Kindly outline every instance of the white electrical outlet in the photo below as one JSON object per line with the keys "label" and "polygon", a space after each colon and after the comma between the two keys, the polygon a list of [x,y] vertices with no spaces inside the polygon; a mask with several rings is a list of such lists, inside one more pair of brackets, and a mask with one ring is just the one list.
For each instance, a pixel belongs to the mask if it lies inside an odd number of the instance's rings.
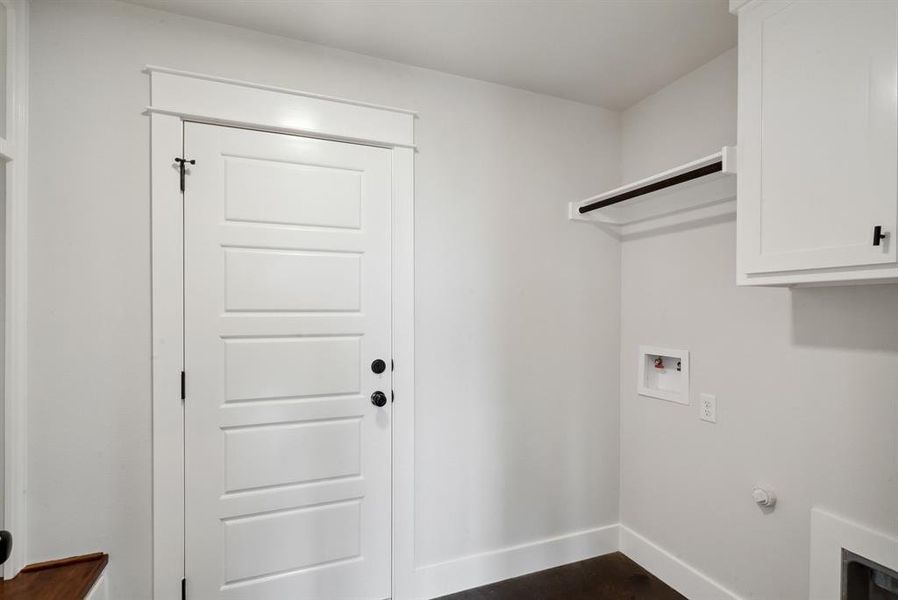
{"label": "white electrical outlet", "polygon": [[717,405],[716,396],[710,394],[702,393],[700,396],[700,416],[701,420],[713,423],[717,423]]}

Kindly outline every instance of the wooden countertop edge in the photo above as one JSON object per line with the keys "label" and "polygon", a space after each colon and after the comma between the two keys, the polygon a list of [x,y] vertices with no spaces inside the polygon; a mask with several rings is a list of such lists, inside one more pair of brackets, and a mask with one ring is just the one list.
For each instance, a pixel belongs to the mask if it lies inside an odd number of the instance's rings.
{"label": "wooden countertop edge", "polygon": [[13,579],[0,580],[0,600],[83,600],[93,588],[102,575],[108,562],[108,556],[105,552],[89,554],[31,564],[22,569]]}
{"label": "wooden countertop edge", "polygon": [[25,573],[63,567],[84,562],[97,561],[100,563],[98,566],[101,573],[108,562],[108,556],[106,553],[98,552],[95,553],[36,563],[28,565],[22,569],[21,573]]}

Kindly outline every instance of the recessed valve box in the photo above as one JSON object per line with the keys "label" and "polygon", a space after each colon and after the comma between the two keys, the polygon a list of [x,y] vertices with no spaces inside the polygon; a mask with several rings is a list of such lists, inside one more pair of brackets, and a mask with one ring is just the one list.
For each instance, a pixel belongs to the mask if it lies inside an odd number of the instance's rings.
{"label": "recessed valve box", "polygon": [[651,346],[640,346],[639,353],[637,391],[640,395],[689,405],[690,401],[689,378],[689,353],[685,350],[674,349]]}

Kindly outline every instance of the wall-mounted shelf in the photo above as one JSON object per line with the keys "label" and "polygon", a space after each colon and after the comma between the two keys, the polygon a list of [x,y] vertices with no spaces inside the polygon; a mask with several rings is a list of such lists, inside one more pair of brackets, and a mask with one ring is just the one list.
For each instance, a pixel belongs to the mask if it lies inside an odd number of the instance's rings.
{"label": "wall-mounted shelf", "polygon": [[569,205],[569,216],[571,220],[597,223],[610,227],[622,235],[641,232],[703,218],[708,218],[735,212],[736,175],[736,147],[724,147],[721,151],[643,179]]}

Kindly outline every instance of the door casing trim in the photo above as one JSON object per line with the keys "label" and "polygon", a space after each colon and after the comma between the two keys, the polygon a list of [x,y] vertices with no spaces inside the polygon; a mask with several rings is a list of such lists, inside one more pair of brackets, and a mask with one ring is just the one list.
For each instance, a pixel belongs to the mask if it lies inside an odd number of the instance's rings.
{"label": "door casing trim", "polygon": [[183,123],[192,121],[384,147],[392,151],[392,317],[393,371],[392,513],[404,518],[392,520],[392,598],[405,598],[413,595],[414,557],[414,114],[410,111],[167,68],[147,66],[151,87],[151,103],[147,110],[151,123],[152,363],[153,522],[153,598],[167,600],[181,596],[181,579],[185,577],[184,468],[184,418],[180,378],[184,363],[183,264],[183,215],[179,178],[173,158],[183,154]]}

